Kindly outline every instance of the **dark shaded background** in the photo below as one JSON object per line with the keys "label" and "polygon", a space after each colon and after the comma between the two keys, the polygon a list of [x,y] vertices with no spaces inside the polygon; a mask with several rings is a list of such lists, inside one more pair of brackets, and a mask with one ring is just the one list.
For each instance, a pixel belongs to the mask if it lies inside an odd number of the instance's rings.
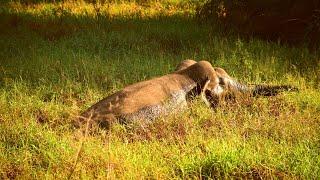
{"label": "dark shaded background", "polygon": [[318,46],[320,38],[320,1],[316,0],[310,0],[306,1],[302,0],[269,0],[265,1],[257,0],[210,0],[198,9],[198,13],[197,15],[199,19],[207,21],[217,22],[226,29],[232,29],[239,33],[248,37],[253,36],[257,36],[267,40],[279,41],[291,44],[307,43],[312,47]]}

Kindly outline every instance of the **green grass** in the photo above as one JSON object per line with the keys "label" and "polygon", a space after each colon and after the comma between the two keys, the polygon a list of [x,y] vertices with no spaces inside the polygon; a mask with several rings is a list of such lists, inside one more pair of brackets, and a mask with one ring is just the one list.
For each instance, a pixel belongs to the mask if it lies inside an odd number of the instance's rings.
{"label": "green grass", "polygon": [[[291,178],[316,179],[320,177],[320,67],[318,51],[311,52],[303,46],[293,47],[255,39],[244,39],[220,30],[212,25],[194,20],[195,6],[181,1],[154,2],[143,4],[120,2],[102,5],[98,12],[92,4],[82,3],[75,5],[71,3],[58,4],[42,3],[30,5],[9,2],[1,4],[0,27],[0,178],[40,179],[67,178],[73,170],[71,178],[78,179],[104,178],[121,179],[209,178]],[[212,111],[196,100],[186,112],[159,119],[150,124],[116,125],[109,131],[100,130],[97,134],[85,137],[72,126],[72,122],[80,112],[99,100],[129,84],[172,72],[179,62],[187,58],[210,61],[215,66],[225,68],[231,75],[244,82],[253,83],[290,84],[299,87],[300,91],[295,93],[283,93],[277,97],[244,99],[239,102],[231,104],[223,104],[216,111]],[[83,141],[83,145],[77,164],[73,169],[77,152]]]}

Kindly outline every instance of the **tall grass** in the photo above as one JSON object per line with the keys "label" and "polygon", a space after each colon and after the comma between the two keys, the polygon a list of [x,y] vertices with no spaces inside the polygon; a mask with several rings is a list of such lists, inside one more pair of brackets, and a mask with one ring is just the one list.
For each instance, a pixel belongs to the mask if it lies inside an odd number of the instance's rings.
{"label": "tall grass", "polygon": [[[49,3],[25,4],[9,2],[1,4],[0,33],[0,178],[35,178],[40,179],[67,178],[73,170],[71,178],[116,178],[127,179],[154,178],[158,179],[171,178],[295,178],[317,179],[320,175],[320,135],[320,95],[319,91],[320,73],[319,52],[310,52],[306,47],[293,47],[255,39],[244,40],[234,35],[219,31],[218,27],[198,22],[193,18],[196,6],[182,1],[147,2],[145,3],[121,1],[107,4],[71,3]],[[233,76],[242,81],[252,83],[291,84],[299,87],[300,91],[296,93],[284,93],[277,97],[269,98],[245,99],[240,102],[223,104],[214,111],[207,108],[196,98],[188,111],[167,117],[159,118],[155,122],[146,124],[116,125],[109,131],[101,130],[94,135],[90,135],[83,141],[83,134],[72,127],[73,121],[79,113],[100,99],[129,84],[172,72],[180,61],[187,58],[210,61],[213,65],[224,68]],[[81,153],[76,157],[78,149],[83,142]],[[77,157],[78,163],[74,166]]]}

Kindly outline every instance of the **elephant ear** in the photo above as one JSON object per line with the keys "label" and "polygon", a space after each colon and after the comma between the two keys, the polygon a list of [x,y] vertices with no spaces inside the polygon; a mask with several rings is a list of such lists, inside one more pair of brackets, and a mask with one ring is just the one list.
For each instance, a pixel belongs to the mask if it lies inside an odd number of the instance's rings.
{"label": "elephant ear", "polygon": [[211,105],[211,104],[208,98],[207,99],[206,91],[208,91],[208,86],[211,81],[210,80],[209,78],[208,81],[207,79],[204,85],[201,90],[200,96],[207,106],[210,107]]}
{"label": "elephant ear", "polygon": [[213,84],[209,84],[212,83],[209,79],[208,81],[205,85],[202,91],[201,96],[203,100],[204,100],[207,105],[208,106],[214,109],[218,106],[221,101],[223,94],[225,94],[226,90],[223,85],[222,86],[220,82],[214,84],[212,87],[208,88],[208,87]]}

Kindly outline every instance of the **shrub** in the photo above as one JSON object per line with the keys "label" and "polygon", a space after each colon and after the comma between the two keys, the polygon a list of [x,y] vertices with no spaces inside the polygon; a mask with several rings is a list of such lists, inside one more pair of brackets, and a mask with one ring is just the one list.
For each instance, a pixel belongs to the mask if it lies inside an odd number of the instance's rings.
{"label": "shrub", "polygon": [[266,1],[254,0],[210,0],[197,10],[197,17],[202,20],[208,20],[216,22],[226,28],[231,28],[245,35],[255,35],[266,39],[283,41],[291,43],[298,43],[307,40],[314,45],[318,43],[320,38],[320,2],[315,0],[306,1],[298,0],[270,0]]}

